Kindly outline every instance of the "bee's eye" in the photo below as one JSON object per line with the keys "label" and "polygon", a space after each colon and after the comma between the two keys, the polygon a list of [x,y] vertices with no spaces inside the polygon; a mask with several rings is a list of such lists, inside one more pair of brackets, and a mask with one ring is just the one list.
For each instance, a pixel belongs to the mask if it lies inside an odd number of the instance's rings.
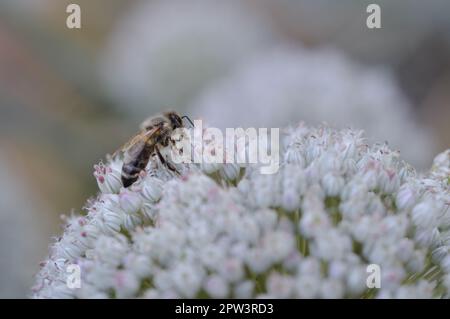
{"label": "bee's eye", "polygon": [[174,126],[174,128],[177,128],[182,127],[182,121],[180,117],[176,115],[172,114],[171,116],[171,120]]}

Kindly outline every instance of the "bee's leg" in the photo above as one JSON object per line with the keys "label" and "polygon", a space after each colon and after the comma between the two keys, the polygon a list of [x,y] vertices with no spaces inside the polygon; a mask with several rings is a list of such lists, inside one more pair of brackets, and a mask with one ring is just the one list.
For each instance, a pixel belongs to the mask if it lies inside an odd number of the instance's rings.
{"label": "bee's leg", "polygon": [[174,172],[178,175],[180,175],[180,173],[178,171],[170,162],[166,161],[160,152],[158,146],[155,146],[155,150],[158,157],[162,164],[168,168],[170,170]]}
{"label": "bee's leg", "polygon": [[164,138],[163,138],[161,142],[161,145],[165,147],[167,147],[169,144],[171,140],[169,136],[168,136]]}

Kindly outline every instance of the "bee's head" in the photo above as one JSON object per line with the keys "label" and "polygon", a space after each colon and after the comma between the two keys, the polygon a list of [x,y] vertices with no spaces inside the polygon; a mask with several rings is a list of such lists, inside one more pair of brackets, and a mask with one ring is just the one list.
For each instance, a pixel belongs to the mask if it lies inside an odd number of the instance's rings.
{"label": "bee's head", "polygon": [[166,113],[166,116],[169,120],[171,124],[173,129],[179,128],[183,127],[183,123],[182,119],[178,113],[174,112],[170,112]]}

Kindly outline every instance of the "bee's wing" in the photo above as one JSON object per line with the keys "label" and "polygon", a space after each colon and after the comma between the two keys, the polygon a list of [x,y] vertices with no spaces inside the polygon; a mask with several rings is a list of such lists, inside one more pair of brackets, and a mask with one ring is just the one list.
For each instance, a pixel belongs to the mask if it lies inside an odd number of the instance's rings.
{"label": "bee's wing", "polygon": [[165,120],[163,117],[159,116],[152,116],[143,121],[140,125],[140,129],[143,130],[147,130],[150,128],[156,127],[157,126]]}
{"label": "bee's wing", "polygon": [[145,144],[149,138],[158,131],[161,129],[158,127],[156,127],[152,129],[147,131],[142,131],[138,133],[135,135],[119,148],[113,153],[112,157],[116,157],[119,153],[129,153],[127,154],[133,153],[141,149]]}

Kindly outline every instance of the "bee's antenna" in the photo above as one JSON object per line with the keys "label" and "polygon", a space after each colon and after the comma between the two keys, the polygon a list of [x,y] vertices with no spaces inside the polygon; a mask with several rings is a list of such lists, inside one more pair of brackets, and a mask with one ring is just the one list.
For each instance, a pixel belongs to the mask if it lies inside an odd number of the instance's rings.
{"label": "bee's antenna", "polygon": [[187,116],[183,116],[180,118],[185,119],[187,119],[192,126],[193,128],[194,126],[194,125],[190,118]]}

